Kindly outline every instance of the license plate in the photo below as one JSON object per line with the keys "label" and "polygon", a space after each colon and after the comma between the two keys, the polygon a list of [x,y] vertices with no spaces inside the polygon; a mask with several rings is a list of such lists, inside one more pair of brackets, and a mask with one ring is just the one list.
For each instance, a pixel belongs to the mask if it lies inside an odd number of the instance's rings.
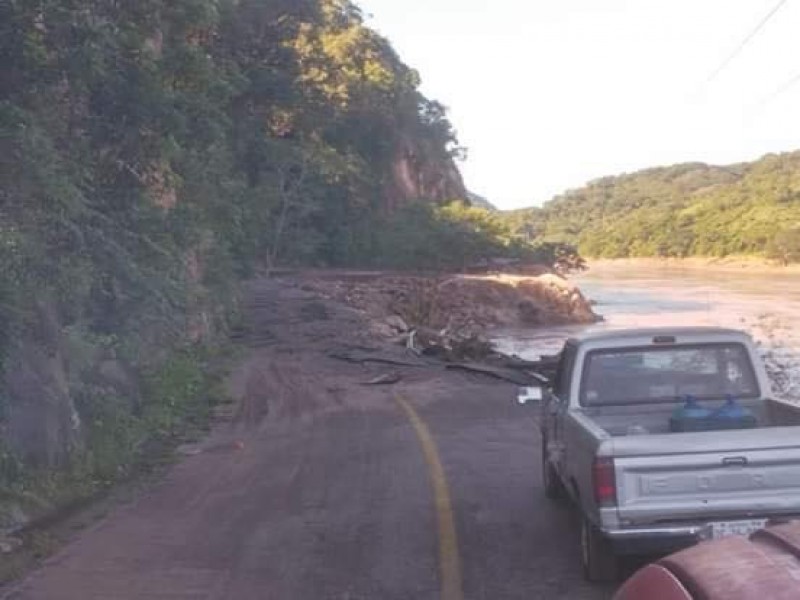
{"label": "license plate", "polygon": [[713,522],[709,524],[711,525],[712,538],[717,539],[732,536],[747,536],[764,527],[767,523],[767,519],[756,519],[752,520],[730,521]]}

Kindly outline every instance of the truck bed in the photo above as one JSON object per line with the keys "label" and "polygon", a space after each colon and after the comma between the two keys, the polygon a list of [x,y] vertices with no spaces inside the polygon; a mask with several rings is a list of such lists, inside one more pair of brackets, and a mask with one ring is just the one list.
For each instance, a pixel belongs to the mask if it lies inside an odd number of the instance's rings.
{"label": "truck bed", "polygon": [[[674,411],[681,406],[681,403],[663,403],[654,405],[610,406],[585,408],[580,412],[610,437],[622,437],[661,434],[670,434],[670,418]],[[747,407],[757,419],[757,429],[800,425],[800,406],[787,401],[769,399],[750,402],[741,402],[742,406]],[[707,404],[710,409],[714,404]]]}
{"label": "truck bed", "polygon": [[[758,419],[758,427],[746,429],[669,433],[669,417],[679,403],[648,406],[609,407],[582,409],[580,414],[572,414],[579,424],[599,440],[598,456],[613,456],[617,489],[616,517],[623,526],[644,526],[667,522],[676,523],[712,517],[716,519],[762,517],[797,513],[800,509],[800,406],[781,400],[764,400],[745,404]],[[639,427],[642,433],[633,433],[630,427]]]}

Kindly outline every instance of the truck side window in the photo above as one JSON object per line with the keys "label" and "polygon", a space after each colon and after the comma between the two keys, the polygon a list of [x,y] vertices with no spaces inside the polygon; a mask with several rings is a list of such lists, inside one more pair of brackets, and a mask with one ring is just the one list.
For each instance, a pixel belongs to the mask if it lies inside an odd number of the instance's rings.
{"label": "truck side window", "polygon": [[556,375],[554,389],[554,393],[560,400],[564,400],[568,399],[570,391],[572,375],[576,353],[576,348],[570,344],[566,344],[563,351]]}

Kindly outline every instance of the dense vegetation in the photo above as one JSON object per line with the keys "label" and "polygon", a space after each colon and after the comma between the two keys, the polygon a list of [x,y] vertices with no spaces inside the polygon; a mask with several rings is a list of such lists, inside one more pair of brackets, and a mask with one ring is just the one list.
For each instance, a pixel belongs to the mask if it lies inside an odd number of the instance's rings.
{"label": "dense vegetation", "polygon": [[800,261],[800,152],[766,156],[758,161],[722,167],[693,163],[650,169],[631,174],[603,178],[557,197],[543,207],[510,213],[506,218],[514,231],[529,238],[574,243],[582,254],[595,257],[667,257],[749,255],[765,256],[785,262]]}
{"label": "dense vegetation", "polygon": [[399,269],[420,268],[431,270],[460,271],[479,270],[532,264],[552,267],[561,272],[580,270],[584,267],[584,261],[569,244],[529,240],[515,232],[501,213],[460,201],[455,201],[442,205],[412,203],[398,210],[389,221],[376,223],[368,234],[373,240],[374,255],[381,265]]}
{"label": "dense vegetation", "polygon": [[0,4],[0,300],[0,531],[34,503],[38,508],[65,486],[52,484],[52,476],[84,491],[128,472],[151,444],[201,423],[213,400],[210,351],[197,345],[213,341],[235,310],[235,283],[259,270],[285,264],[456,268],[493,255],[568,262],[575,258],[558,245],[528,246],[492,213],[454,201],[468,197],[454,160],[462,154],[443,106],[418,92],[418,75],[400,60],[387,41],[365,26],[357,8],[347,0],[10,0]]}
{"label": "dense vegetation", "polygon": [[[125,473],[154,440],[184,432],[187,421],[201,421],[209,406],[208,353],[189,345],[210,338],[231,312],[231,284],[259,267],[285,263],[343,264],[373,257],[374,236],[365,235],[387,219],[392,204],[417,191],[423,199],[440,200],[460,190],[452,158],[459,150],[442,107],[419,94],[417,75],[402,63],[385,40],[363,26],[358,10],[344,0],[146,0],[134,2],[99,0],[14,0],[0,4],[0,340],[0,529],[35,497],[35,508],[64,485],[51,485],[53,467],[81,491]],[[400,162],[419,180],[406,190],[392,178]]]}
{"label": "dense vegetation", "polygon": [[256,260],[342,262],[369,254],[354,234],[387,200],[391,170],[398,151],[408,139],[418,162],[441,164],[459,149],[442,107],[418,94],[416,73],[401,63],[387,42],[362,25],[357,9],[343,0],[256,0],[244,1],[187,0],[134,2],[45,0],[4,3],[0,17],[3,70],[0,98],[2,213],[3,306],[14,305],[13,296],[48,287],[75,297],[74,307],[91,294],[104,296],[106,306],[125,302],[151,312],[153,302],[168,308],[183,291],[187,260],[199,263],[206,278],[226,270],[246,271]]}

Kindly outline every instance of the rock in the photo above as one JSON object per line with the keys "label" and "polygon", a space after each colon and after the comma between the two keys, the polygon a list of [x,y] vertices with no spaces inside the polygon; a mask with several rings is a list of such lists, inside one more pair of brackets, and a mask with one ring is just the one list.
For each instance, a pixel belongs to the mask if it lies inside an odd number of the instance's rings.
{"label": "rock", "polygon": [[369,325],[369,330],[371,335],[380,338],[392,338],[396,336],[396,331],[390,326],[386,323],[382,321],[372,321]]}
{"label": "rock", "polygon": [[539,323],[541,311],[531,300],[524,300],[518,304],[518,309],[521,322],[525,324],[534,325]]}
{"label": "rock", "polygon": [[400,316],[396,315],[391,315],[385,319],[385,323],[390,327],[397,333],[405,333],[409,331],[409,328],[406,322]]}
{"label": "rock", "polygon": [[203,448],[196,444],[185,444],[180,446],[176,449],[176,453],[185,456],[195,456],[200,454],[203,452]]}
{"label": "rock", "polygon": [[28,525],[32,518],[24,511],[20,505],[14,502],[10,502],[6,500],[0,503],[0,539],[4,539],[4,535],[17,531]]}
{"label": "rock", "polygon": [[37,328],[28,336],[17,340],[10,350],[5,362],[4,385],[8,401],[6,428],[6,442],[14,454],[33,467],[53,468],[65,464],[71,451],[81,444],[81,421],[70,392],[67,364],[62,347],[63,342],[60,325],[54,308],[48,303],[38,302],[36,306],[37,318]]}
{"label": "rock", "polygon": [[8,538],[0,538],[0,554],[9,554],[13,552],[17,549],[22,546],[23,542],[17,538],[10,537]]}
{"label": "rock", "polygon": [[494,347],[492,343],[476,335],[472,335],[466,338],[453,340],[450,344],[452,347],[451,357],[457,360],[484,360],[494,352]]}

